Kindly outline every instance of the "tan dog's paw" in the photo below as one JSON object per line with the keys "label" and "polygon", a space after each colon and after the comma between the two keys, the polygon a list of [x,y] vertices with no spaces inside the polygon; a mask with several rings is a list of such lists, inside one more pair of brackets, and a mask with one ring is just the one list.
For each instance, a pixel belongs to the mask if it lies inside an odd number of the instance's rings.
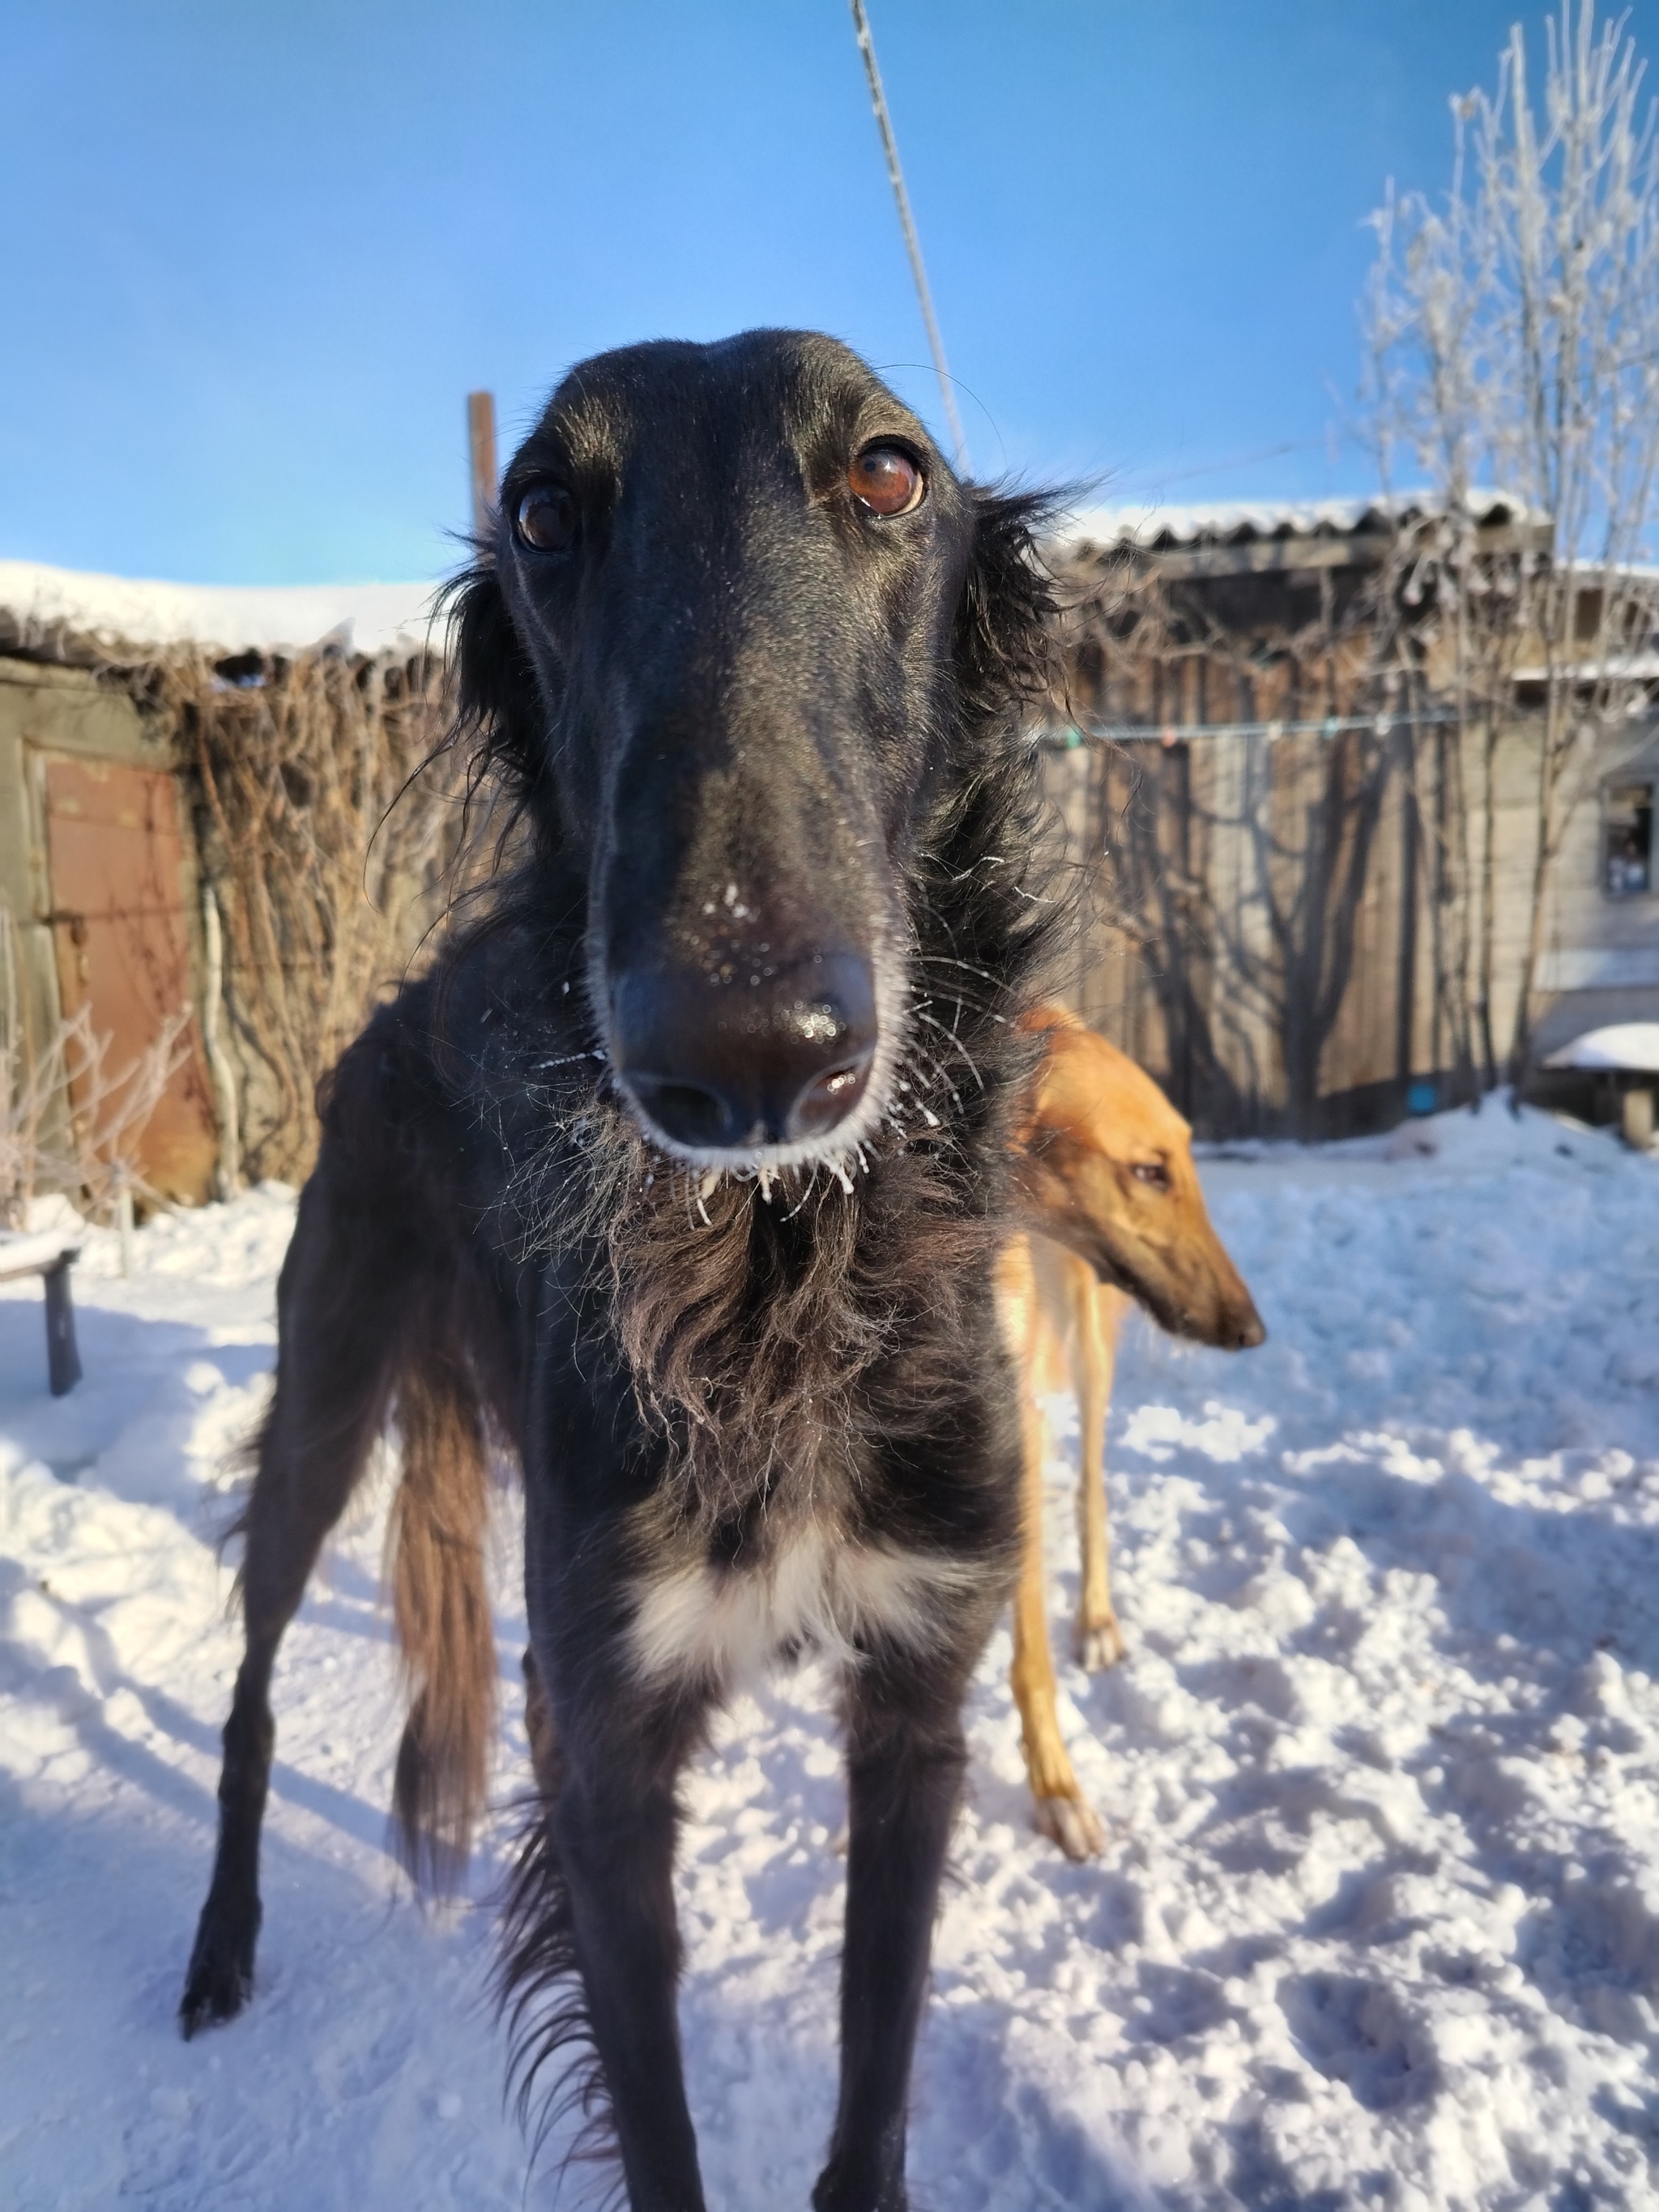
{"label": "tan dog's paw", "polygon": [[1127,1656],[1127,1646],[1115,1613],[1101,1624],[1078,1622],[1075,1637],[1075,1647],[1078,1662],[1086,1672],[1105,1671]]}
{"label": "tan dog's paw", "polygon": [[1068,1859],[1079,1863],[1102,1854],[1107,1838],[1104,1826],[1091,1807],[1080,1797],[1041,1797],[1034,1800],[1034,1823],[1039,1832],[1058,1844]]}

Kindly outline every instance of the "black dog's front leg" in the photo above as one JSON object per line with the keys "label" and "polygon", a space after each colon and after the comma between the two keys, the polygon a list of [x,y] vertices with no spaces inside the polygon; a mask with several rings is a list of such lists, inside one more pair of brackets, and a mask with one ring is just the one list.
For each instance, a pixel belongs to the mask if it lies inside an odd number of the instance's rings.
{"label": "black dog's front leg", "polygon": [[850,1685],[848,1721],[849,1849],[842,1993],[842,2072],[840,2098],[829,2160],[814,2191],[816,2212],[905,2212],[905,2122],[913,2051],[925,1995],[938,1892],[967,1759],[958,1711],[970,1662],[954,1653],[950,1659],[892,1658],[872,1662]]}
{"label": "black dog's front leg", "polygon": [[[542,1663],[526,1653],[527,1718],[546,1842],[527,1850],[509,1912],[503,1990],[520,2038],[516,2063],[533,2071],[561,2045],[583,2031],[592,2045],[632,2212],[703,2212],[696,2149],[684,2088],[676,2003],[680,1950],[672,1882],[678,1815],[673,1784],[696,1723],[682,1713],[647,1710],[599,1692],[590,1677],[575,1705],[544,1690]],[[574,1971],[580,1985],[580,2006],[574,2011],[555,1984]],[[551,1998],[550,2008],[538,2018],[537,1996]]]}
{"label": "black dog's front leg", "polygon": [[[526,1597],[532,1650],[526,1658],[529,1725],[546,1850],[529,1855],[540,1894],[523,1894],[511,1913],[503,1984],[532,2068],[580,2027],[592,2041],[632,2212],[705,2212],[697,2154],[684,2081],[677,2003],[681,1950],[672,1884],[680,1772],[703,1735],[708,1693],[692,1679],[655,1680],[641,1672],[630,1632],[639,1593],[629,1575],[642,1538],[629,1512],[649,1496],[653,1442],[641,1437],[625,1381],[584,1377],[570,1349],[582,1293],[558,1286],[544,1291],[526,1455]],[[538,2032],[532,1999],[540,1990],[551,2000]],[[573,2014],[568,1979],[574,1968],[580,2003]]]}
{"label": "black dog's front leg", "polygon": [[567,1765],[552,1817],[552,1829],[570,1911],[573,1944],[613,2119],[632,2212],[704,2212],[696,2143],[684,2086],[676,2000],[681,1955],[672,1881],[678,1820],[672,1781],[641,1784],[638,1769],[625,1749],[615,1770],[580,1778]]}
{"label": "black dog's front leg", "polygon": [[598,1634],[540,1657],[526,1653],[527,1717],[547,1848],[528,1855],[537,1885],[514,1908],[504,1985],[522,2034],[520,2057],[538,2063],[537,2043],[563,2041],[575,2021],[559,1998],[540,2024],[532,2010],[531,1994],[574,1968],[580,1984],[580,2016],[596,2057],[632,2212],[704,2212],[696,2148],[684,2090],[676,2003],[682,1955],[672,1881],[678,1821],[677,1778],[702,1731],[703,1701],[683,1689],[672,1699],[644,1691],[617,1668],[616,1646]]}

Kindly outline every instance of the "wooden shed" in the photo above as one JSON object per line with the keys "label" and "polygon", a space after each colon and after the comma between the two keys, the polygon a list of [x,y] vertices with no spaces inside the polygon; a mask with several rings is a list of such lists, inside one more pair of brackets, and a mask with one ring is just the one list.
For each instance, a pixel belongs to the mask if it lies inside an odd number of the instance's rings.
{"label": "wooden shed", "polygon": [[[204,836],[198,763],[180,702],[193,689],[235,707],[242,692],[322,653],[362,666],[424,655],[429,586],[261,591],[148,584],[0,562],[0,1040],[13,1085],[23,1081],[66,1019],[84,1009],[112,1068],[134,1062],[179,1015],[188,1016],[178,1065],[137,1139],[135,1165],[149,1188],[166,1198],[197,1202],[223,1186],[237,1171],[236,1133],[263,1077],[252,1024],[236,1023],[236,993],[258,994],[258,975],[228,975],[220,914],[234,887],[211,880],[232,864]],[[85,1103],[71,1094],[55,1110],[72,1117]]]}
{"label": "wooden shed", "polygon": [[[1659,641],[1637,640],[1618,720],[1601,722],[1573,766],[1573,800],[1547,892],[1522,1066],[1507,1066],[1534,909],[1541,714],[1523,656],[1493,714],[1476,716],[1451,679],[1445,620],[1410,552],[1436,520],[1426,502],[1170,509],[1085,515],[1049,551],[1068,606],[1065,694],[1044,731],[1049,784],[1084,889],[1089,923],[1072,990],[1080,1012],[1148,1066],[1204,1133],[1346,1134],[1465,1097],[1507,1073],[1528,1085],[1552,1049],[1601,1023],[1659,1017],[1659,881],[1652,852],[1653,794],[1659,775]],[[1483,558],[1533,558],[1540,532],[1516,503],[1492,495],[1468,520]]]}

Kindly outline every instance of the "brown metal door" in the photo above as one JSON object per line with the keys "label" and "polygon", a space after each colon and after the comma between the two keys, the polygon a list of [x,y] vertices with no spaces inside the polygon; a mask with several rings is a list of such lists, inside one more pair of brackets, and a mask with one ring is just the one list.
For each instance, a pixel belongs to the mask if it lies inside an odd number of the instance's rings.
{"label": "brown metal door", "polygon": [[[193,1004],[176,785],[169,774],[124,764],[53,756],[45,761],[46,830],[54,939],[63,1012],[67,1018],[89,1006],[94,1033],[110,1036],[105,1066],[112,1074],[133,1061],[155,1041],[169,1016]],[[191,1055],[174,1074],[137,1144],[137,1164],[149,1183],[167,1197],[198,1202],[210,1192],[217,1146],[210,1094],[193,1028]]]}

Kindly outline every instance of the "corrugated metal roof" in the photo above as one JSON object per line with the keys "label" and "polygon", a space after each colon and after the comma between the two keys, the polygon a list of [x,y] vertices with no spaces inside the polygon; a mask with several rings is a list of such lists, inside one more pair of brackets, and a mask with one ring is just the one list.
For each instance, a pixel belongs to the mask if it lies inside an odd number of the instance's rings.
{"label": "corrugated metal roof", "polygon": [[[1415,491],[1384,499],[1376,496],[1276,503],[1260,501],[1193,505],[1147,503],[1080,511],[1061,525],[1050,542],[1067,550],[1131,546],[1147,550],[1314,537],[1334,538],[1389,529],[1402,522],[1444,512],[1444,502],[1430,491]],[[1534,519],[1523,501],[1498,491],[1483,490],[1470,495],[1468,508],[1479,525],[1495,526]]]}

